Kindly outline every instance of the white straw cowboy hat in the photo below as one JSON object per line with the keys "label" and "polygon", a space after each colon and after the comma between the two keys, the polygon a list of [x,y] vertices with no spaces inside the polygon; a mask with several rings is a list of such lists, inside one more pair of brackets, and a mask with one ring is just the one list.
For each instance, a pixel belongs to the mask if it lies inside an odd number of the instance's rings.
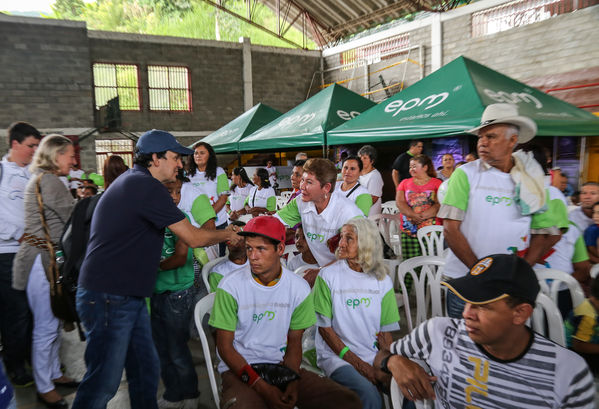
{"label": "white straw cowboy hat", "polygon": [[496,124],[509,124],[517,126],[519,129],[518,143],[525,143],[529,141],[535,136],[537,129],[536,123],[530,118],[518,115],[517,105],[504,103],[489,104],[484,111],[481,118],[481,123],[479,126],[467,131],[469,133],[478,134],[478,131],[484,127]]}

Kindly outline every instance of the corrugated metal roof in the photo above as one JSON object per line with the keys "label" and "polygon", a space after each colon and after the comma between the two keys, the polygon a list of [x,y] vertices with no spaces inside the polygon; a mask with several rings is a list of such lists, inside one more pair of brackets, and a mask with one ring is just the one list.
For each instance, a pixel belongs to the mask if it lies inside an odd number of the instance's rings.
{"label": "corrugated metal roof", "polygon": [[[280,10],[281,17],[301,30],[304,24],[310,35],[320,46],[330,45],[347,36],[418,11],[445,11],[468,1],[454,0],[260,0],[274,10]],[[302,11],[307,15],[308,21],[304,22],[296,17]]]}

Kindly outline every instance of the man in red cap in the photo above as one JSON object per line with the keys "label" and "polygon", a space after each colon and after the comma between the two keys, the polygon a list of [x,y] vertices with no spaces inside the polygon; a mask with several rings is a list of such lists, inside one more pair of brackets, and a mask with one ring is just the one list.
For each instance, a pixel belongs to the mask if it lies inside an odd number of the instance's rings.
{"label": "man in red cap", "polygon": [[[515,255],[495,254],[483,258],[474,264],[466,276],[442,283],[466,304],[462,319],[439,317],[424,322],[410,334],[391,345],[391,354],[381,360],[380,369],[392,374],[405,396],[410,400],[436,399],[435,406],[445,408],[511,408],[528,409],[551,408],[594,408],[595,389],[592,376],[582,357],[532,331],[526,324],[532,313],[540,287],[534,270],[525,260]],[[430,368],[430,375],[411,359],[423,360]]]}
{"label": "man in red cap", "polygon": [[[221,361],[218,367],[223,383],[222,401],[224,407],[235,402],[235,408],[329,408],[360,408],[361,404],[356,394],[330,380],[301,369],[302,349],[301,343],[303,331],[316,323],[312,296],[307,282],[282,266],[280,260],[285,248],[285,227],[277,218],[270,216],[259,216],[249,221],[240,235],[245,236],[248,264],[226,275],[219,283],[209,324],[217,329],[217,348]],[[278,387],[268,382],[258,374],[255,364],[281,364],[299,374],[301,378]]]}

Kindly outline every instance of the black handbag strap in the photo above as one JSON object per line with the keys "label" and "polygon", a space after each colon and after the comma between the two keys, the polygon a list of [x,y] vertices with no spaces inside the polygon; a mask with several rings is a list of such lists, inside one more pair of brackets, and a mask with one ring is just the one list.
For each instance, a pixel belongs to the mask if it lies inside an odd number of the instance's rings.
{"label": "black handbag strap", "polygon": [[360,185],[360,184],[358,181],[357,184],[346,194],[346,198],[350,198],[349,197]]}

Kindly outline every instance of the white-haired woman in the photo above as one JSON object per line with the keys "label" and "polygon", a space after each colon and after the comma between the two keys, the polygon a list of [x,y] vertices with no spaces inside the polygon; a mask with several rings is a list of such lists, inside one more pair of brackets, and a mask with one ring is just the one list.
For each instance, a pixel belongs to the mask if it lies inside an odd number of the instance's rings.
{"label": "white-haired woman", "polygon": [[[76,162],[74,147],[69,139],[60,135],[47,135],[41,142],[33,158],[30,168],[31,176],[24,193],[25,220],[24,234],[13,265],[13,287],[19,290],[26,290],[29,305],[33,314],[34,322],[32,345],[32,367],[39,399],[47,408],[65,408],[69,406],[56,389],[57,385],[76,387],[77,383],[63,375],[60,366],[59,352],[61,323],[52,313],[50,302],[50,254],[47,242],[44,224],[46,224],[52,244],[58,242],[74,205],[73,197],[58,177],[68,175],[71,168]],[[42,223],[37,191],[39,187],[46,222]]]}
{"label": "white-haired woman", "polygon": [[377,386],[385,376],[379,369],[373,366],[379,342],[387,346],[392,341],[390,331],[399,329],[399,319],[398,308],[391,280],[386,266],[383,261],[382,242],[375,223],[367,219],[352,219],[342,227],[340,241],[336,254],[338,261],[321,269],[314,288],[314,299],[317,316],[318,334],[316,338],[317,361],[319,366],[330,378],[356,392],[359,396],[365,409],[381,409],[382,399]]}

